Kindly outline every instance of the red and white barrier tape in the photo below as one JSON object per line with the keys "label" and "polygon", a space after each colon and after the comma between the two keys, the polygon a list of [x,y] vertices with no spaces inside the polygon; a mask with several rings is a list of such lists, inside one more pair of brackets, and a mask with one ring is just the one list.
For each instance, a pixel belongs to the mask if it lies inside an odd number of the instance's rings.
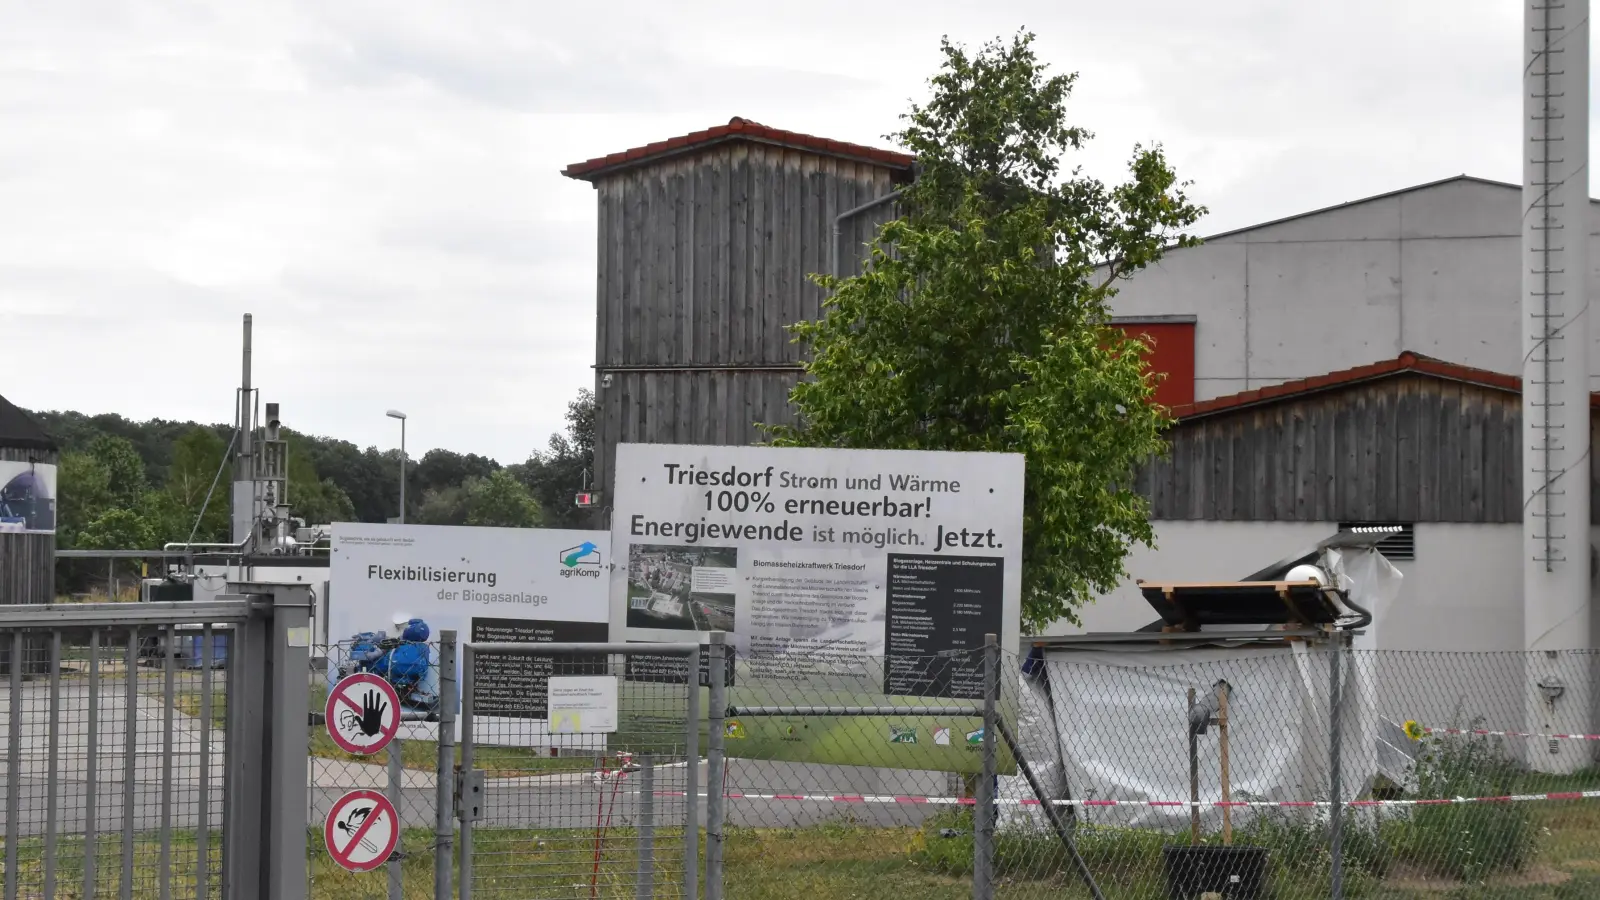
{"label": "red and white barrier tape", "polygon": [[1600,741],[1600,734],[1566,734],[1544,733],[1530,733],[1510,731],[1499,731],[1468,729],[1422,728],[1423,734],[1442,735],[1471,736],[1516,737],[1544,739],[1590,741]]}
{"label": "red and white barrier tape", "polygon": [[[858,804],[893,804],[971,806],[977,802],[971,798],[934,797],[891,795],[780,794],[727,792],[724,799],[816,802]],[[1052,805],[1091,808],[1117,807],[1229,809],[1240,808],[1314,808],[1331,806],[1329,801],[1133,801],[1092,800],[1055,800]],[[1508,803],[1561,800],[1600,799],[1600,790],[1510,795],[1490,797],[1346,801],[1345,807],[1397,807]],[[1035,799],[1014,800],[1000,799],[995,802],[1003,806],[1038,806],[1042,803]],[[663,797],[685,797],[687,792],[657,791],[653,795]]]}

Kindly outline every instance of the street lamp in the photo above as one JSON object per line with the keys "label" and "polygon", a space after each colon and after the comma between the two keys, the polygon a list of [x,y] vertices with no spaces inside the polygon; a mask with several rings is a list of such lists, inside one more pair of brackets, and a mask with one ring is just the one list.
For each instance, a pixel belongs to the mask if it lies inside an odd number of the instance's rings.
{"label": "street lamp", "polygon": [[400,421],[401,427],[401,435],[400,448],[401,452],[400,465],[400,493],[398,523],[403,525],[405,521],[406,455],[405,450],[405,426],[407,417],[405,413],[395,409],[391,409],[386,412],[386,416]]}

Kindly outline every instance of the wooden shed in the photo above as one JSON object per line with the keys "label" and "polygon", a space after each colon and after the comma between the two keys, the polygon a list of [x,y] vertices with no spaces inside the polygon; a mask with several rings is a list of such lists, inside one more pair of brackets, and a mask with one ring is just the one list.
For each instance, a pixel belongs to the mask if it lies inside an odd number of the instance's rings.
{"label": "wooden shed", "polygon": [[54,595],[54,561],[56,542],[58,445],[30,415],[0,396],[0,604],[42,604],[51,602]]}
{"label": "wooden shed", "polygon": [[756,425],[792,422],[788,396],[801,374],[801,355],[784,326],[818,316],[824,293],[809,278],[832,269],[855,272],[879,226],[895,214],[891,195],[912,175],[912,156],[778,129],[736,117],[722,126],[567,166],[563,174],[595,185],[598,207],[596,383],[596,485],[609,507],[612,463],[618,442],[752,444],[763,437]]}
{"label": "wooden shed", "polygon": [[[1175,408],[1177,422],[1168,435],[1170,456],[1152,463],[1139,477],[1140,491],[1151,500],[1153,520],[1513,523],[1522,521],[1521,382],[1514,376],[1466,367],[1408,352],[1395,359]],[[1591,498],[1600,482],[1600,462],[1591,456]],[[1591,410],[1600,405],[1600,396],[1591,396]]]}

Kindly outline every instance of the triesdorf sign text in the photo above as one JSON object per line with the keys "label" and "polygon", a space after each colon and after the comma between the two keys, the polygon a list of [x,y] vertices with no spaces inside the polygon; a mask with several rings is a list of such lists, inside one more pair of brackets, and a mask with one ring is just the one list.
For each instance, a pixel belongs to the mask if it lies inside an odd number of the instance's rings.
{"label": "triesdorf sign text", "polygon": [[[819,684],[841,684],[840,673],[882,672],[835,697],[841,705],[892,705],[896,698],[981,699],[983,636],[994,633],[1008,652],[1017,652],[1020,626],[1023,460],[1018,454],[621,444],[616,456],[611,572],[612,640],[684,641],[694,633],[725,631],[738,656],[738,703],[775,706],[796,678]],[[863,736],[906,733],[903,722],[865,718],[838,735],[816,722],[770,720],[743,724],[749,754],[814,763],[868,764],[872,761],[845,748],[877,745]],[[932,742],[896,741],[896,758],[909,768],[972,768],[971,755]],[[952,734],[970,732],[981,723],[955,720],[935,724]]]}

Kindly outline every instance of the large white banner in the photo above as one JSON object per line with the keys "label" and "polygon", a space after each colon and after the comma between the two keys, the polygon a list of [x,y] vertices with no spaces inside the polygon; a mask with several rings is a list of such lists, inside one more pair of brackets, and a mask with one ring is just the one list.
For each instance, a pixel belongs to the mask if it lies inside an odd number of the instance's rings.
{"label": "large white banner", "polygon": [[[603,532],[561,530],[348,523],[333,525],[328,640],[349,643],[357,634],[393,630],[392,622],[416,617],[426,621],[435,642],[441,630],[455,629],[459,641],[520,643],[601,642],[609,639],[608,565],[610,561],[609,536]],[[528,743],[566,747],[573,738],[542,739],[548,732],[547,683],[552,671],[551,658],[478,654],[475,676],[475,709],[484,743]],[[329,651],[330,676],[336,677],[341,661],[337,646]],[[575,674],[569,658],[564,659],[558,673]]]}
{"label": "large white banner", "polygon": [[57,501],[57,469],[56,465],[23,461],[0,461],[0,532],[53,533],[56,529]]}
{"label": "large white banner", "polygon": [[1020,626],[1023,457],[1007,454],[622,444],[617,453],[613,525],[612,626],[615,639],[658,641],[685,640],[694,632],[728,631],[742,657],[805,660],[827,656],[882,657],[888,660],[885,693],[906,696],[976,697],[978,666],[962,662],[936,678],[926,660],[938,654],[977,649],[988,632],[1000,635],[1004,649],[1016,653]]}

